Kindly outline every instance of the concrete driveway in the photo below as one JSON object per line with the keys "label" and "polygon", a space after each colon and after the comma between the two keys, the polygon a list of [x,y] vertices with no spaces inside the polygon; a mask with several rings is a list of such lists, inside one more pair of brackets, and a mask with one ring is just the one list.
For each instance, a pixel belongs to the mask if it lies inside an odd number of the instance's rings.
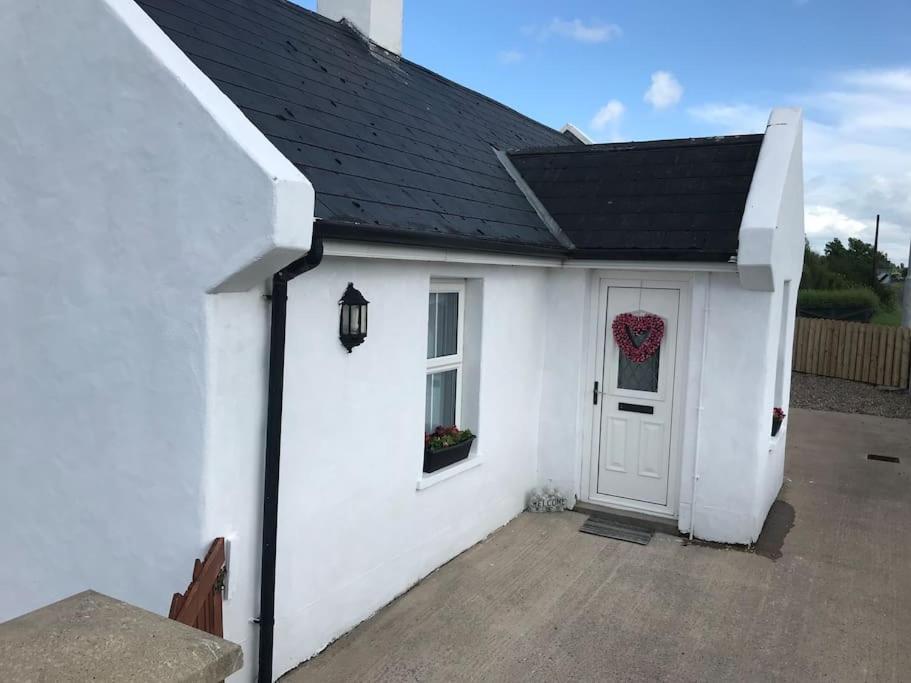
{"label": "concrete driveway", "polygon": [[[448,564],[307,663],[287,676],[285,681],[642,681],[769,680],[900,681],[911,677],[911,421],[856,415],[792,410],[786,480],[778,512],[794,509],[794,525],[776,554],[687,545],[681,538],[659,534],[645,547],[578,533],[584,516],[574,513],[551,515],[524,514]],[[867,453],[901,456],[902,464],[868,461]]]}

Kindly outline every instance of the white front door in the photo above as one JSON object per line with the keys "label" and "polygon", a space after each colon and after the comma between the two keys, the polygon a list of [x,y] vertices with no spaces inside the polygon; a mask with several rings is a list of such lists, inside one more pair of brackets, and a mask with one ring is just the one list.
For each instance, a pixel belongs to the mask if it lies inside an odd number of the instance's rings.
{"label": "white front door", "polygon": [[[680,307],[680,289],[662,287],[660,283],[644,283],[640,286],[615,286],[602,279],[599,299],[602,318],[596,368],[598,387],[593,395],[596,400],[590,499],[638,509],[675,513],[671,485],[672,425],[677,353],[678,318]],[[622,313],[637,315],[655,314],[664,321],[664,332],[660,346],[645,362],[635,362],[627,358],[615,340],[611,323]],[[635,348],[646,342],[649,332],[636,333],[623,328]]]}

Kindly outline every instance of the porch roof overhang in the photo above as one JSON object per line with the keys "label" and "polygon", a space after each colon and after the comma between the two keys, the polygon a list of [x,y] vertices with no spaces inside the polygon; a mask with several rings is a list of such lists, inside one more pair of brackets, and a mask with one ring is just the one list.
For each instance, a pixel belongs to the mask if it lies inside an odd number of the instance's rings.
{"label": "porch roof overhang", "polygon": [[524,188],[531,204],[539,210],[545,223],[552,222],[571,244],[570,258],[583,258],[709,261],[729,261],[737,256],[740,225],[764,135],[749,135],[518,150],[508,154],[508,163],[517,171],[520,188]]}

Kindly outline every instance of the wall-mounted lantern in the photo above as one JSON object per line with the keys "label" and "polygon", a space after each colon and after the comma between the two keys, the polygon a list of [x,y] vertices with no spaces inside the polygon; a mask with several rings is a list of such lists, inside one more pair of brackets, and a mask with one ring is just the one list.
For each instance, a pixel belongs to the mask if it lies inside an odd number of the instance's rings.
{"label": "wall-mounted lantern", "polygon": [[340,301],[339,337],[342,344],[350,354],[354,347],[362,344],[367,335],[367,309],[369,303],[350,281]]}

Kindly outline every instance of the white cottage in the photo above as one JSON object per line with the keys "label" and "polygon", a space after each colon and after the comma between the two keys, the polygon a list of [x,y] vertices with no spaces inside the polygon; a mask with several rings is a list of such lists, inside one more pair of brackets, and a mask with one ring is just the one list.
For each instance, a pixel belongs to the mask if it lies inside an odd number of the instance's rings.
{"label": "white cottage", "polygon": [[[243,644],[248,663],[240,679],[273,678],[309,657],[433,570],[524,510],[528,490],[551,481],[590,505],[662,518],[700,539],[746,544],[755,541],[781,484],[787,424],[771,438],[772,408],[787,408],[794,310],[804,240],[800,113],[776,109],[760,135],[591,146],[570,127],[562,134],[402,58],[402,0],[320,0],[317,14],[280,0],[77,0],[23,3],[9,0],[0,27],[0,204],[3,208],[2,299],[4,308],[2,429],[0,620],[89,587],[165,613],[171,594],[186,586],[188,563],[220,535],[230,542],[224,635]],[[458,424],[478,435],[466,457],[436,471],[424,472],[424,433],[438,424]],[[369,301],[363,329],[340,329],[340,300],[350,284]]]}

